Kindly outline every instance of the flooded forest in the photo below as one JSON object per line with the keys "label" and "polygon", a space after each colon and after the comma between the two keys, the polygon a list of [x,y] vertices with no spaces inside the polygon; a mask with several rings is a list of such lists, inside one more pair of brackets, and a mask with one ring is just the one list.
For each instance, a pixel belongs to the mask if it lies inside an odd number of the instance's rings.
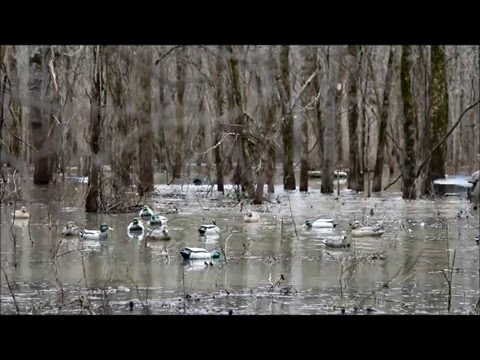
{"label": "flooded forest", "polygon": [[0,50],[0,196],[1,276],[0,314],[82,314],[155,315],[164,314],[271,315],[480,314],[480,250],[479,246],[480,142],[480,46],[465,45],[320,46],[264,45],[39,46],[1,45]]}

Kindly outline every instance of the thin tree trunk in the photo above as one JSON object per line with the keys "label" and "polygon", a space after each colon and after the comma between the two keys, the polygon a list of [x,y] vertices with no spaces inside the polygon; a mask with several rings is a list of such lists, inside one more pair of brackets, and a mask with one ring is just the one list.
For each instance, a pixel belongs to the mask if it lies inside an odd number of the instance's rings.
{"label": "thin tree trunk", "polygon": [[36,47],[30,57],[30,76],[29,85],[31,102],[30,105],[30,123],[31,127],[32,145],[38,150],[33,155],[34,167],[33,184],[49,184],[49,164],[48,153],[45,148],[45,144],[48,131],[47,119],[42,108],[43,100],[42,92],[44,88],[44,77],[46,65],[44,62],[45,58],[45,49],[42,47]]}
{"label": "thin tree trunk", "polygon": [[382,188],[382,179],[385,157],[384,159],[386,139],[386,133],[390,103],[389,100],[393,76],[392,77],[393,69],[393,56],[394,58],[393,48],[391,45],[388,56],[388,61],[385,84],[382,107],[380,113],[380,122],[378,126],[378,143],[372,188],[372,192],[380,192]]}
{"label": "thin tree trunk", "polygon": [[[6,68],[6,64],[4,64],[5,52],[6,46],[0,46],[0,167],[3,167],[3,163],[2,156],[6,150],[3,149],[4,145],[3,136],[3,128],[5,120],[4,115],[5,90],[6,75],[4,71]],[[0,172],[4,170],[0,168]],[[3,178],[3,172],[2,175]]]}
{"label": "thin tree trunk", "polygon": [[335,147],[336,131],[336,112],[335,95],[337,84],[337,64],[338,60],[337,51],[337,46],[330,46],[328,49],[328,55],[327,86],[328,86],[325,105],[326,107],[326,118],[324,136],[324,155],[322,169],[321,192],[324,193],[334,193],[334,171],[336,150],[334,151]]}
{"label": "thin tree trunk", "polygon": [[[262,144],[260,147],[260,155],[259,153],[260,164],[257,175],[257,182],[253,204],[261,204],[263,203],[266,166],[267,161],[266,156],[265,146],[269,141],[268,132],[260,131],[258,135],[260,135]],[[260,117],[263,124],[267,123],[266,106],[264,93],[262,88],[262,84],[261,77],[256,70],[254,74],[256,82],[258,97],[258,104]],[[268,131],[268,126],[263,127]]]}
{"label": "thin tree trunk", "polygon": [[[429,103],[430,104],[429,113],[432,129],[432,143],[436,144],[446,135],[448,120],[448,94],[447,89],[446,66],[445,46],[439,45],[433,45],[431,48],[431,62],[430,93],[431,97]],[[429,162],[429,177],[431,181],[445,176],[445,169],[446,147],[443,143],[433,152]]]}
{"label": "thin tree trunk", "polygon": [[[429,68],[427,63],[426,54],[429,48],[423,47],[419,49],[420,53],[420,58],[423,64],[423,78],[424,82],[423,87],[424,96],[423,125],[423,135],[421,141],[421,154],[427,154],[432,146],[431,131],[431,120],[430,116],[428,112],[429,100],[428,70]],[[422,172],[422,176],[420,186],[420,193],[423,195],[429,195],[431,191],[432,183],[429,174],[429,165],[430,159],[428,159],[427,163]]]}
{"label": "thin tree trunk", "polygon": [[[274,182],[276,171],[276,151],[273,139],[270,139],[267,145],[267,159],[266,180],[268,187],[268,193],[274,193]],[[272,130],[275,124],[276,113],[275,102],[271,99],[268,106],[266,125],[269,132],[273,138],[276,132]]]}
{"label": "thin tree trunk", "polygon": [[176,138],[174,158],[173,169],[173,178],[178,180],[181,176],[184,159],[184,144],[185,140],[184,125],[184,98],[186,78],[186,59],[187,53],[186,46],[177,50],[176,57],[176,89],[177,93],[176,104],[176,119],[177,123],[176,132]]}
{"label": "thin tree trunk", "polygon": [[89,132],[90,136],[89,143],[91,154],[90,168],[88,186],[88,190],[86,200],[86,212],[97,212],[99,208],[98,197],[101,184],[99,180],[100,166],[99,151],[100,153],[100,139],[103,122],[103,113],[102,108],[105,104],[106,98],[106,90],[102,74],[104,65],[103,54],[104,49],[97,45],[93,50],[93,73],[91,93],[90,104],[90,117]]}
{"label": "thin tree trunk", "polygon": [[361,190],[359,186],[360,168],[359,170],[358,134],[357,130],[358,126],[358,86],[359,64],[360,64],[359,57],[359,49],[358,45],[348,45],[348,52],[350,56],[350,68],[347,94],[349,103],[348,108],[349,140],[349,170],[347,180],[347,187],[357,192]]}
{"label": "thin tree trunk", "polygon": [[154,145],[153,127],[151,109],[151,95],[152,55],[150,49],[140,50],[144,52],[143,61],[138,75],[139,79],[138,83],[139,85],[139,109],[138,113],[139,119],[139,136],[138,140],[139,144],[139,177],[140,183],[138,189],[141,196],[145,193],[153,190],[154,179],[153,162],[153,156],[150,149],[153,149]]}
{"label": "thin tree trunk", "polygon": [[239,140],[237,140],[239,149],[238,154],[237,176],[239,176],[242,189],[247,192],[248,197],[253,198],[254,196],[254,188],[253,183],[251,156],[248,147],[248,126],[244,112],[243,107],[242,93],[241,89],[239,68],[237,59],[234,51],[233,46],[227,46],[227,50],[230,52],[229,63],[232,81],[232,89],[235,106],[234,114],[236,114],[236,118],[239,124],[240,129],[239,132]]}
{"label": "thin tree trunk", "polygon": [[401,93],[403,101],[404,125],[403,123],[404,139],[404,151],[405,151],[403,164],[402,175],[403,181],[402,198],[407,199],[416,199],[415,173],[416,165],[415,142],[415,136],[416,116],[414,110],[412,90],[411,67],[412,69],[411,48],[407,45],[402,46],[401,69]]}
{"label": "thin tree trunk", "polygon": [[214,150],[216,170],[216,175],[217,191],[224,193],[224,179],[222,159],[223,147],[223,144],[218,144],[221,140],[223,132],[223,128],[221,120],[224,114],[224,80],[222,75],[226,69],[221,54],[223,47],[219,45],[218,49],[216,63],[216,109],[215,132],[214,142],[216,146]]}
{"label": "thin tree trunk", "polygon": [[279,65],[277,71],[277,78],[280,96],[282,113],[282,136],[284,153],[283,151],[283,177],[284,189],[289,190],[295,190],[296,188],[293,164],[294,150],[293,125],[293,116],[291,106],[290,72],[289,55],[290,50],[289,46],[281,46],[279,54]]}
{"label": "thin tree trunk", "polygon": [[[7,61],[3,61],[6,67],[8,60],[8,70],[11,86],[11,90],[10,94],[11,104],[12,125],[10,129],[15,135],[21,138],[22,136],[22,106],[20,98],[21,96],[18,63],[16,57],[16,47],[14,45],[9,48],[10,52]],[[20,158],[22,144],[18,139],[11,137],[10,153],[16,157]],[[9,108],[4,107],[1,111],[3,111],[3,117]]]}
{"label": "thin tree trunk", "polygon": [[[300,184],[299,191],[308,191],[308,180],[309,160],[308,156],[309,146],[309,135],[308,126],[309,122],[315,119],[315,111],[312,105],[317,94],[315,88],[317,77],[317,75],[307,86],[300,97],[303,109],[303,119],[301,129],[302,138],[300,170]],[[316,70],[317,64],[315,51],[317,50],[309,46],[303,48],[303,60],[301,69],[302,75],[302,82],[305,83]]]}

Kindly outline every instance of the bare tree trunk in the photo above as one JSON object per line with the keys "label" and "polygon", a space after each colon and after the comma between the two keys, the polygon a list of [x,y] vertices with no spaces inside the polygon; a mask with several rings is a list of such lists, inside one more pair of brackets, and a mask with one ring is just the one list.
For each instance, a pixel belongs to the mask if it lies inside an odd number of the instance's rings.
{"label": "bare tree trunk", "polygon": [[182,173],[182,168],[184,160],[184,144],[185,140],[184,125],[184,98],[186,78],[186,61],[187,51],[186,47],[178,48],[176,55],[176,89],[177,93],[176,104],[176,119],[177,123],[176,134],[176,139],[173,168],[173,178],[176,179],[180,178]]}
{"label": "bare tree trunk", "polygon": [[4,166],[3,165],[2,156],[5,150],[1,149],[4,147],[3,136],[3,128],[5,119],[4,116],[4,109],[5,93],[6,71],[6,64],[4,64],[5,52],[6,46],[0,46],[0,167]]}
{"label": "bare tree trunk", "polygon": [[266,124],[268,130],[272,137],[267,145],[267,159],[266,180],[268,187],[268,193],[274,193],[274,182],[276,170],[276,151],[274,143],[273,138],[276,132],[273,129],[275,125],[276,113],[275,103],[273,99],[271,99],[268,105]]}
{"label": "bare tree trunk", "polygon": [[328,49],[328,59],[327,63],[328,69],[327,85],[328,87],[326,95],[326,112],[326,118],[324,136],[324,155],[322,167],[321,193],[334,193],[334,183],[333,185],[334,175],[335,157],[336,153],[335,149],[336,129],[336,112],[335,95],[337,84],[337,63],[338,59],[337,52],[337,46],[330,46]]}
{"label": "bare tree trunk", "polygon": [[[431,120],[432,142],[434,144],[438,143],[446,135],[448,120],[448,94],[447,89],[446,66],[445,46],[437,45],[431,46],[431,67],[430,88],[429,115]],[[433,152],[429,164],[429,177],[431,181],[445,176],[445,167],[446,147],[443,143]]]}
{"label": "bare tree trunk", "polygon": [[[426,53],[429,49],[425,47],[420,48],[420,58],[423,64],[423,82],[424,80],[423,89],[424,94],[423,129],[423,135],[421,139],[421,154],[428,154],[432,145],[431,134],[431,120],[430,116],[428,112],[429,98],[428,73],[428,66],[426,57]],[[427,163],[422,172],[420,187],[420,192],[422,195],[426,195],[430,194],[432,185],[431,181],[429,174],[429,165],[430,159],[428,159]]]}
{"label": "bare tree trunk", "polygon": [[43,100],[42,91],[44,87],[44,77],[46,65],[45,62],[45,49],[42,47],[36,47],[30,57],[30,76],[29,85],[31,102],[30,105],[30,120],[32,140],[32,145],[38,150],[33,154],[34,167],[33,184],[48,184],[50,179],[49,172],[49,155],[45,148],[45,146],[48,130],[48,124],[47,119],[43,110]]}
{"label": "bare tree trunk", "polygon": [[[10,129],[14,134],[20,138],[22,137],[22,106],[20,98],[21,94],[18,64],[16,56],[16,46],[11,46],[9,55],[3,65],[6,66],[8,61],[8,71],[11,87],[10,96],[11,102],[10,107],[12,118],[12,125]],[[10,151],[13,156],[20,157],[21,149],[21,142],[12,136],[11,139]],[[4,116],[7,111],[6,107],[1,110]],[[5,91],[4,87],[3,91]]]}
{"label": "bare tree trunk", "polygon": [[359,49],[358,45],[348,45],[348,52],[350,56],[350,66],[347,95],[349,103],[348,108],[349,140],[349,169],[347,181],[347,187],[357,192],[361,190],[359,184],[360,170],[359,166],[358,135],[357,128],[358,130],[358,80],[360,71],[359,70]]}
{"label": "bare tree trunk", "polygon": [[415,138],[416,114],[415,116],[413,101],[412,90],[411,67],[412,69],[411,48],[407,45],[402,46],[401,69],[401,93],[403,101],[403,112],[405,117],[403,126],[404,134],[404,146],[405,154],[403,164],[402,175],[403,181],[402,198],[407,199],[416,199],[415,173],[416,169]]}
{"label": "bare tree trunk", "polygon": [[[315,83],[318,77],[316,76],[307,86],[300,97],[302,105],[304,109],[301,129],[302,137],[301,157],[300,170],[300,191],[308,191],[308,179],[309,161],[308,157],[309,145],[309,136],[308,127],[309,121],[315,120],[315,111],[313,105],[317,94],[315,90]],[[303,60],[301,68],[302,78],[302,82],[306,82],[316,70],[317,64],[316,54],[315,53],[316,49],[311,47],[303,47]]]}
{"label": "bare tree trunk", "polygon": [[138,187],[141,197],[145,193],[153,190],[154,179],[153,162],[153,155],[150,150],[154,148],[154,141],[151,108],[151,93],[152,57],[151,50],[147,48],[139,51],[144,52],[144,56],[139,59],[143,60],[138,76],[139,106],[138,117],[139,115],[139,136],[138,140],[139,144],[139,177],[140,183]]}
{"label": "bare tree trunk", "polygon": [[[338,80],[336,85],[335,100],[335,112],[336,122],[335,127],[336,131],[337,155],[335,167],[339,166],[339,165],[343,167],[344,160],[343,155],[343,144],[342,137],[343,139],[342,126],[342,110],[343,86],[347,73],[345,68],[346,67],[342,66],[338,68]],[[342,64],[345,54],[343,46],[339,52],[338,58],[338,62]],[[339,88],[336,86],[340,86]]]}
{"label": "bare tree trunk", "polygon": [[[133,130],[136,125],[133,121],[133,116],[130,104],[133,102],[132,98],[132,90],[129,84],[135,80],[131,73],[132,69],[131,49],[127,48],[124,50],[120,47],[109,47],[102,50],[108,53],[105,60],[108,61],[108,70],[106,74],[109,83],[107,87],[109,87],[112,101],[112,106],[115,110],[113,116],[115,120],[113,135],[111,163],[113,171],[116,175],[113,180],[113,187],[116,189],[121,189],[132,184],[132,177],[131,177],[134,152],[134,147],[131,145],[138,143]],[[121,56],[119,52],[125,52]]]}
{"label": "bare tree trunk", "polygon": [[367,129],[366,104],[368,100],[367,97],[367,86],[369,71],[368,67],[363,69],[364,71],[361,72],[363,81],[361,85],[363,94],[360,104],[361,133],[360,134],[360,163],[359,167],[360,169],[359,186],[361,191],[365,191],[365,179],[368,172],[368,160],[367,135]]}
{"label": "bare tree trunk", "polygon": [[222,124],[222,120],[224,113],[224,79],[222,75],[225,70],[225,65],[221,54],[223,47],[219,45],[217,53],[216,66],[215,70],[216,74],[216,91],[215,95],[216,101],[216,109],[215,132],[214,141],[216,146],[214,150],[215,159],[216,175],[217,191],[224,193],[224,179],[222,158],[221,154],[222,154],[223,145],[218,143],[222,140],[223,127]]}
{"label": "bare tree trunk", "polygon": [[98,199],[101,184],[99,180],[100,166],[100,160],[98,156],[100,149],[100,142],[101,132],[103,125],[103,112],[101,108],[105,106],[106,98],[106,85],[103,78],[104,56],[102,47],[96,46],[93,50],[93,71],[91,92],[90,105],[90,117],[89,132],[90,136],[89,143],[91,154],[90,168],[88,186],[88,190],[86,200],[86,212],[97,212],[99,208]]}
{"label": "bare tree trunk", "polygon": [[50,95],[49,118],[49,123],[48,146],[47,148],[50,155],[49,158],[49,176],[51,181],[53,176],[57,172],[57,168],[59,163],[59,155],[62,151],[60,147],[61,145],[61,135],[60,130],[62,122],[62,108],[60,90],[60,79],[57,73],[56,69],[61,67],[61,63],[57,63],[56,56],[52,46],[48,52],[48,70],[50,74],[50,82],[49,91]]}
{"label": "bare tree trunk", "polygon": [[238,144],[238,161],[237,170],[241,186],[250,198],[254,197],[254,190],[251,166],[252,168],[251,157],[248,147],[248,126],[244,112],[238,64],[238,60],[234,51],[233,46],[227,46],[227,50],[230,52],[229,63],[232,81],[232,89],[235,106],[234,114],[236,114],[236,118],[239,123],[239,140],[237,140]]}
{"label": "bare tree trunk", "polygon": [[279,62],[277,70],[277,79],[281,103],[282,115],[282,136],[284,152],[283,155],[283,177],[284,189],[289,190],[295,190],[296,188],[293,165],[294,149],[293,126],[293,116],[291,106],[290,72],[289,58],[290,46],[281,46],[279,54]]}
{"label": "bare tree trunk", "polygon": [[372,192],[380,192],[382,188],[382,179],[384,164],[384,159],[386,139],[386,133],[388,118],[390,101],[389,100],[393,76],[392,77],[393,69],[393,46],[391,46],[389,52],[385,84],[382,107],[380,113],[380,122],[378,126],[378,143],[376,160],[372,188]]}
{"label": "bare tree trunk", "polygon": [[[261,77],[255,69],[254,74],[256,82],[258,98],[259,115],[263,124],[258,124],[261,130],[256,134],[261,137],[259,141],[261,141],[259,159],[260,164],[257,170],[257,182],[253,204],[261,204],[263,203],[266,166],[267,161],[266,157],[266,153],[265,149],[270,140],[267,126],[261,126],[264,124],[266,125],[268,121],[266,111],[267,113],[267,106],[265,101],[264,90],[263,92]],[[266,131],[262,130],[266,128]]]}

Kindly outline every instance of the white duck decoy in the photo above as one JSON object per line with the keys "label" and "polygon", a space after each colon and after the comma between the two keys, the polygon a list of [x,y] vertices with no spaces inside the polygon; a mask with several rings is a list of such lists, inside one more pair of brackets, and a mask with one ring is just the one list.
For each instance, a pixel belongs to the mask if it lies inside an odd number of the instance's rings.
{"label": "white duck decoy", "polygon": [[480,179],[480,169],[472,174],[472,179],[468,182],[473,185],[470,191],[470,200],[473,205],[473,210],[477,210],[478,206],[480,203],[480,183],[479,185]]}
{"label": "white duck decoy", "polygon": [[30,217],[30,215],[27,210],[25,206],[22,206],[19,210],[15,210],[14,214],[12,214],[15,218],[16,219],[29,219]]}
{"label": "white duck decoy", "polygon": [[352,233],[351,231],[352,236],[358,237],[377,236],[381,236],[384,232],[384,228],[381,224],[373,226],[365,226],[361,225],[359,221],[355,221],[349,225],[352,229]]}
{"label": "white duck decoy", "polygon": [[65,236],[75,236],[79,235],[79,229],[75,224],[75,222],[71,221],[69,221],[62,230],[62,235]]}
{"label": "white duck decoy", "polygon": [[342,230],[341,235],[337,236],[332,236],[326,237],[325,242],[324,240],[325,245],[329,247],[338,248],[349,247],[350,245],[348,241],[347,240],[346,232]]}
{"label": "white duck decoy", "polygon": [[144,205],[144,206],[140,212],[139,213],[139,217],[143,220],[150,220],[151,218],[154,214],[153,210],[147,205]]}
{"label": "white duck decoy", "polygon": [[206,225],[201,225],[198,229],[200,235],[210,236],[213,235],[219,235],[220,231],[220,229],[214,224],[204,224]]}
{"label": "white duck decoy", "polygon": [[169,234],[168,229],[167,229],[164,227],[159,227],[161,228],[156,228],[148,232],[147,237],[148,240],[163,240],[167,241],[171,239],[171,237]]}
{"label": "white duck decoy", "polygon": [[186,247],[180,251],[181,256],[185,259],[193,259],[191,260],[198,259],[214,259],[219,258],[221,254],[219,250],[214,250],[211,252],[205,249],[201,248],[190,247]]}
{"label": "white duck decoy", "polygon": [[306,220],[304,224],[307,228],[332,228],[336,227],[337,224],[334,219],[325,217],[321,217],[323,218],[318,218],[315,220]]}
{"label": "white duck decoy", "polygon": [[79,234],[81,238],[88,240],[92,240],[107,239],[108,237],[108,230],[114,230],[106,224],[104,223],[100,225],[100,230],[89,230],[85,229],[81,230]]}
{"label": "white duck decoy", "polygon": [[144,231],[144,227],[142,223],[140,222],[138,218],[134,218],[132,222],[128,225],[127,230],[130,233],[143,233]]}
{"label": "white duck decoy", "polygon": [[165,225],[168,221],[168,220],[166,217],[158,215],[159,214],[154,214],[149,221],[149,225],[152,226],[161,226]]}
{"label": "white duck decoy", "polygon": [[244,221],[248,223],[258,222],[260,220],[260,216],[258,212],[254,212],[248,211],[246,215],[244,217]]}

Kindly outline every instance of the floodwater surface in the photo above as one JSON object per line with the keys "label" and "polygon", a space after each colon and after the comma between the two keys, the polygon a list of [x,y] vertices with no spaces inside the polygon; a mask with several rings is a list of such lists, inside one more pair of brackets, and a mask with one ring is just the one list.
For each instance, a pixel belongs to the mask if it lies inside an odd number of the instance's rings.
{"label": "floodwater surface", "polygon": [[[151,242],[127,235],[127,224],[139,214],[86,214],[82,207],[82,184],[65,183],[62,191],[30,186],[23,196],[29,201],[2,205],[1,210],[1,314],[29,314],[229,314],[355,314],[478,314],[479,288],[479,247],[476,243],[479,221],[478,212],[474,213],[464,196],[411,201],[402,200],[400,192],[389,192],[370,197],[347,190],[342,182],[340,196],[320,194],[318,182],[310,181],[311,192],[305,193],[285,191],[278,185],[270,200],[261,205],[240,205],[229,190],[223,196],[208,186],[156,185],[154,195],[146,201],[152,208],[167,217],[171,240]],[[106,240],[84,241],[77,237],[63,238],[60,231],[69,219],[88,229],[97,229],[103,221],[113,228]],[[178,251],[187,246],[222,250],[220,260],[183,261]],[[349,223],[356,219],[369,225],[383,221],[385,232],[381,237],[351,237]],[[339,225],[330,233],[302,227],[304,221],[322,215],[333,216]],[[340,234],[344,229],[351,244],[349,248],[327,248],[324,243],[325,236]],[[220,237],[199,237],[197,226],[215,220],[221,231]],[[13,209],[26,205],[31,215],[30,220],[12,220]],[[246,210],[259,211],[261,218],[259,223],[246,223],[242,220]]]}

